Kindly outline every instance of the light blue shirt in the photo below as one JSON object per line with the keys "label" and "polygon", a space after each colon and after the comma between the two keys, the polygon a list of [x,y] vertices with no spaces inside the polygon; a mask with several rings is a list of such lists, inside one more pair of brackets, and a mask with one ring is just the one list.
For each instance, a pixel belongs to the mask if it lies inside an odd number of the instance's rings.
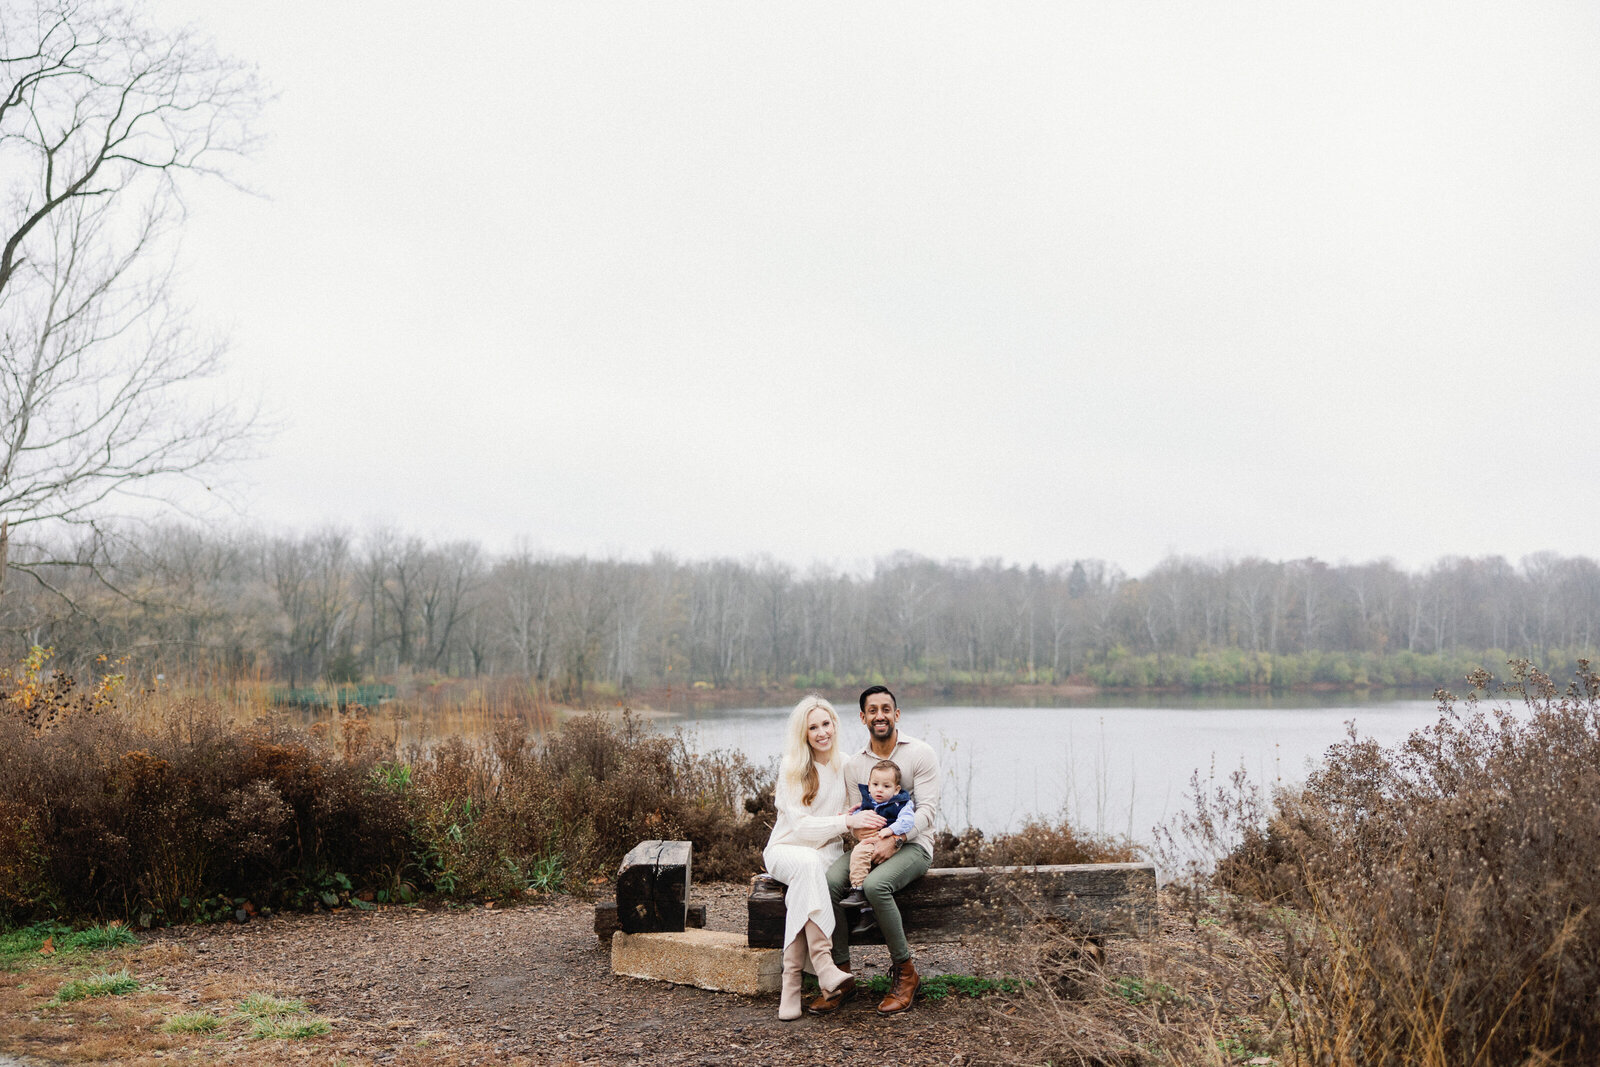
{"label": "light blue shirt", "polygon": [[909,834],[914,827],[916,806],[914,800],[907,800],[894,821],[888,828],[895,836]]}

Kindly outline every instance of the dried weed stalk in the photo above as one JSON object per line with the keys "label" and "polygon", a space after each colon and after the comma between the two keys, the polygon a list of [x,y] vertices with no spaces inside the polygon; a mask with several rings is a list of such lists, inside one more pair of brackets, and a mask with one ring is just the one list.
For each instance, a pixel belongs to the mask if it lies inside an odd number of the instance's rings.
{"label": "dried weed stalk", "polygon": [[[1564,690],[1526,661],[1513,661],[1508,704],[1488,711],[1441,690],[1438,722],[1390,748],[1354,735],[1334,747],[1303,788],[1266,799],[1240,775],[1203,791],[1197,776],[1195,810],[1170,830],[1159,851],[1164,866],[1186,870],[1168,892],[1162,932],[1144,943],[1110,944],[1103,970],[1060,935],[1045,939],[1034,955],[1034,979],[1020,1013],[1029,1057],[1054,1063],[1287,1063],[1334,1067],[1487,1067],[1509,1064],[1590,1065],[1600,1054],[1600,691],[1600,679],[1585,661]],[[1475,691],[1488,692],[1493,680],[1481,671],[1470,678]]]}

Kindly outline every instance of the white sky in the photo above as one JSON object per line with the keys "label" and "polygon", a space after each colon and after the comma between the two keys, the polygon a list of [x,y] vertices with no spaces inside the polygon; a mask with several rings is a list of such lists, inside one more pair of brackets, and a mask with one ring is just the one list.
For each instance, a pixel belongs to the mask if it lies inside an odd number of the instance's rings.
{"label": "white sky", "polygon": [[1600,329],[1600,8],[1592,4],[843,4],[207,2],[160,0],[149,9],[165,22],[198,21],[229,53],[255,61],[281,95],[265,117],[270,142],[245,174],[266,199],[207,191],[187,237],[185,291],[206,319],[231,329],[235,386],[262,398],[282,429],[236,481],[251,520],[288,528],[387,521],[424,534],[576,552],[727,554],[855,562],[895,550],[1044,562],[1098,555],[1140,572],[1170,551],[1429,562],[1443,553],[1600,552],[1593,390]]}

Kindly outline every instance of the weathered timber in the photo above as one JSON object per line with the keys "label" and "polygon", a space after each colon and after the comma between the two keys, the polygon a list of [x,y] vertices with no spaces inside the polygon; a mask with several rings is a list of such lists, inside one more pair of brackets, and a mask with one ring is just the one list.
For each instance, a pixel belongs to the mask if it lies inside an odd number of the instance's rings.
{"label": "weathered timber", "polygon": [[626,855],[619,870],[616,892],[618,922],[622,930],[629,933],[662,932],[682,932],[686,927],[692,853],[691,842],[650,840],[641,842]]}
{"label": "weathered timber", "polygon": [[[618,915],[617,903],[613,900],[599,902],[595,905],[594,930],[600,941],[609,943],[615,933],[621,930]],[[688,906],[686,918],[686,929],[704,929],[706,921],[706,905],[702,903],[692,903]]]}
{"label": "weathered timber", "polygon": [[[1154,930],[1156,886],[1155,867],[1147,862],[986,868],[936,868],[895,896],[910,940],[926,942],[952,941],[973,936],[1004,937],[1043,924],[1088,938],[1146,935]],[[786,886],[764,874],[753,879],[748,904],[747,943],[753,948],[780,948],[784,927]],[[865,934],[851,934],[851,944],[882,944],[882,934],[875,928]]]}

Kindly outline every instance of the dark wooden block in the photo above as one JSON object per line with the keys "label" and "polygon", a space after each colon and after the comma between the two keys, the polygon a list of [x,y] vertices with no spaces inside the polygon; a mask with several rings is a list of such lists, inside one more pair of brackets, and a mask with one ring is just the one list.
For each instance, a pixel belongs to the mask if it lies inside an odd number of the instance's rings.
{"label": "dark wooden block", "polygon": [[747,901],[747,945],[754,948],[782,948],[782,938],[786,920],[785,901],[786,885],[764,873],[755,876],[752,880],[750,894]]}
{"label": "dark wooden block", "polygon": [[[951,941],[974,935],[1007,936],[1041,923],[1067,929],[1082,937],[1142,936],[1155,930],[1156,877],[1153,864],[1125,863],[986,868],[935,868],[896,896],[909,939],[926,942]],[[764,874],[754,878],[748,902],[747,941],[752,948],[780,948],[785,918],[784,885]],[[852,944],[882,944],[881,932],[875,930],[849,938]]]}
{"label": "dark wooden block", "polygon": [[[621,929],[618,919],[617,903],[613,900],[600,902],[595,905],[594,930],[598,938],[603,942],[609,943],[613,935]],[[706,923],[707,909],[705,903],[691,903],[687,908],[686,923],[687,928],[703,929]]]}
{"label": "dark wooden block", "polygon": [[629,933],[656,932],[681,932],[686,927],[692,853],[690,841],[643,841],[626,855],[619,870],[616,893],[618,922],[622,930]]}

